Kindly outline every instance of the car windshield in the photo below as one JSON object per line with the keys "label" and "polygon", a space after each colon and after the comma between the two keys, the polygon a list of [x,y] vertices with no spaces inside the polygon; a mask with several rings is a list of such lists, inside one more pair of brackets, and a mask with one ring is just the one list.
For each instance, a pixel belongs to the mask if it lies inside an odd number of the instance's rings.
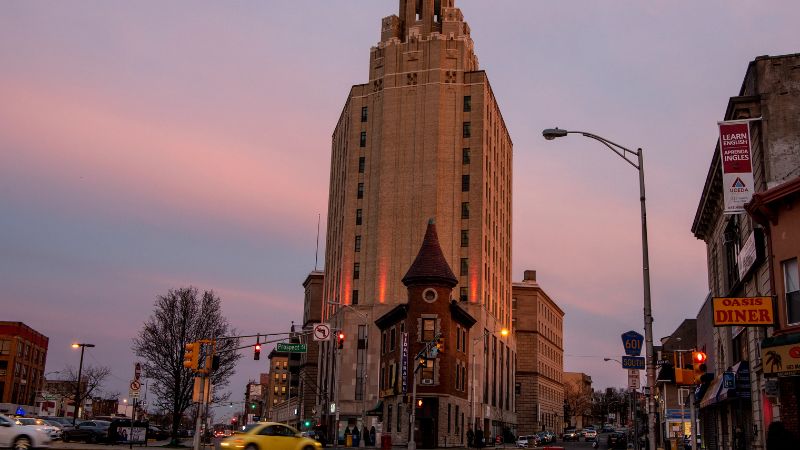
{"label": "car windshield", "polygon": [[262,425],[259,423],[250,423],[252,424],[248,424],[242,427],[242,431],[243,433],[247,433],[249,432],[260,425]]}

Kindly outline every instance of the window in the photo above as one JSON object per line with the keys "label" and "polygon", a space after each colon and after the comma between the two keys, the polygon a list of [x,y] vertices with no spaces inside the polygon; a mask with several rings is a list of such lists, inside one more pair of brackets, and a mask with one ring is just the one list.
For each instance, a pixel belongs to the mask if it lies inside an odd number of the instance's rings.
{"label": "window", "polygon": [[362,223],[362,209],[357,209],[356,212],[356,225],[361,225]]}
{"label": "window", "polygon": [[434,369],[435,359],[425,359],[425,363],[422,365],[421,376],[421,380],[434,380]]}
{"label": "window", "polygon": [[393,404],[392,406],[391,404],[387,406],[387,432],[392,432],[392,420]]}
{"label": "window", "polygon": [[468,275],[468,258],[461,258],[460,261],[460,276],[464,276]]}
{"label": "window", "polygon": [[[462,350],[461,349],[460,342],[461,344],[461,334],[462,330],[460,326],[456,326],[457,330],[456,349],[458,351]],[[456,378],[458,381],[458,376]],[[455,384],[458,385],[458,382]]]}
{"label": "window", "polygon": [[282,374],[281,375],[282,379],[285,380],[287,379],[287,375],[288,374],[284,373]]}
{"label": "window", "polygon": [[470,215],[469,208],[469,202],[462,202],[461,207],[461,218],[464,219],[468,219]]}
{"label": "window", "polygon": [[470,189],[470,176],[471,175],[467,174],[466,175],[462,175],[462,177],[461,188],[462,192],[468,192]]}
{"label": "window", "polygon": [[798,272],[798,258],[793,258],[782,263],[784,275],[784,279],[786,306],[787,324],[796,324],[800,323],[800,275]]}
{"label": "window", "polygon": [[353,279],[359,279],[360,277],[360,263],[354,263],[353,274]]}
{"label": "window", "polygon": [[397,328],[393,327],[390,329],[389,340],[389,351],[391,352],[395,350],[396,342],[396,329]]}
{"label": "window", "polygon": [[464,96],[463,99],[463,111],[466,112],[470,112],[471,110],[471,96]]}
{"label": "window", "polygon": [[358,183],[357,188],[357,197],[358,199],[362,199],[363,198],[364,190],[364,183]]}
{"label": "window", "polygon": [[359,157],[358,168],[358,172],[360,173],[364,173],[365,171],[365,157]]}
{"label": "window", "polygon": [[462,164],[470,164],[470,148],[463,148],[462,151]]}
{"label": "window", "polygon": [[422,341],[433,341],[435,334],[435,319],[431,318],[422,319]]}
{"label": "window", "polygon": [[8,355],[10,354],[11,342],[10,340],[0,340],[0,355]]}
{"label": "window", "polygon": [[463,138],[467,138],[471,137],[471,123],[469,122],[464,122],[463,125],[462,130],[462,134]]}
{"label": "window", "polygon": [[354,305],[358,305],[359,299],[359,294],[358,290],[353,290],[352,293],[352,299],[351,304]]}
{"label": "window", "polygon": [[357,360],[356,375],[355,400],[360,401],[364,401],[364,393],[366,374],[366,349],[367,329],[367,325],[359,325],[358,330]]}
{"label": "window", "polygon": [[368,116],[368,107],[365,106],[361,108],[361,122],[367,122]]}
{"label": "window", "polygon": [[275,380],[279,380],[279,374],[277,373],[276,372],[274,376]]}
{"label": "window", "polygon": [[387,334],[384,330],[384,332],[382,332],[382,336],[381,353],[384,354],[386,353],[387,343]]}
{"label": "window", "polygon": [[359,144],[361,148],[366,147],[367,138],[367,134],[366,131],[362,131],[360,134],[360,140]]}
{"label": "window", "polygon": [[452,420],[451,413],[451,409],[452,405],[449,403],[448,402],[447,409],[447,433],[450,433],[451,431],[451,424]]}
{"label": "window", "polygon": [[467,230],[461,230],[461,247],[468,247],[469,245],[469,231]]}
{"label": "window", "polygon": [[459,297],[460,301],[464,302],[468,301],[468,292],[467,287],[461,287],[460,289],[460,293]]}
{"label": "window", "polygon": [[359,235],[357,236],[355,236],[355,252],[360,252],[361,250],[361,236]]}

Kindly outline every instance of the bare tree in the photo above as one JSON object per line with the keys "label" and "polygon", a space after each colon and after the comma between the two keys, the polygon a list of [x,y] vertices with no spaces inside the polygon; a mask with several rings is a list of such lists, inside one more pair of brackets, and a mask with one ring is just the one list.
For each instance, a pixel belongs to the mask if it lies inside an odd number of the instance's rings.
{"label": "bare tree", "polygon": [[591,416],[592,402],[592,390],[584,388],[581,384],[568,381],[564,383],[565,420],[565,421],[572,425],[572,419],[580,416],[587,417]]}
{"label": "bare tree", "polygon": [[[211,291],[204,291],[200,297],[196,288],[190,287],[170,291],[156,300],[153,313],[133,341],[133,350],[142,359],[144,376],[152,380],[152,392],[157,398],[156,405],[170,412],[172,444],[178,444],[178,432],[183,414],[192,404],[194,373],[183,366],[185,345],[203,339],[215,339],[235,333],[222,315],[220,298]],[[234,373],[236,361],[241,357],[235,350],[238,345],[238,339],[216,340],[216,353],[219,357],[219,367],[209,375],[215,392],[212,402],[223,401],[230,394],[218,395],[222,388],[228,384],[228,379]]]}
{"label": "bare tree", "polygon": [[60,403],[63,403],[67,400],[81,404],[88,398],[102,394],[103,390],[103,385],[108,377],[111,373],[111,369],[106,366],[90,366],[84,367],[81,374],[80,393],[80,397],[76,399],[78,377],[77,372],[73,366],[66,366],[64,369],[58,372],[63,378],[56,380],[48,380],[47,385],[47,394],[51,396]]}

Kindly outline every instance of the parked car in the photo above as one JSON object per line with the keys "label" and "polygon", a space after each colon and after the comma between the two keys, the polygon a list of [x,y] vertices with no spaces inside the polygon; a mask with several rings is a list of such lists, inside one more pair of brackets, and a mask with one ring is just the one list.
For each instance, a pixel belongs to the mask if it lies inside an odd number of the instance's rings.
{"label": "parked car", "polygon": [[241,433],[238,433],[221,441],[220,446],[223,448],[250,448],[292,450],[321,450],[322,446],[320,442],[300,435],[299,431],[292,427],[282,424],[271,422],[261,422]]}
{"label": "parked car", "polygon": [[602,433],[611,433],[615,431],[613,425],[611,424],[604,424],[601,430]]}
{"label": "parked car", "polygon": [[51,416],[44,416],[40,418],[46,421],[51,421],[59,423],[61,427],[62,432],[69,429],[73,429],[73,422],[72,418],[61,417]]}
{"label": "parked car", "polygon": [[623,432],[616,431],[609,434],[607,440],[607,445],[609,449],[627,449],[627,434]]}
{"label": "parked car", "polygon": [[539,441],[540,444],[546,444],[553,443],[557,440],[555,434],[549,431],[542,431],[537,434]]}
{"label": "parked car", "polygon": [[23,426],[30,427],[34,428],[41,431],[45,433],[49,436],[51,440],[61,439],[62,433],[60,428],[49,424],[41,419],[31,418],[25,417],[21,417],[16,419],[16,423]]}
{"label": "parked car", "polygon": [[572,427],[573,428],[569,428],[565,429],[562,438],[564,442],[573,441],[578,441],[580,437],[579,431],[576,428]]}
{"label": "parked car", "polygon": [[74,441],[83,441],[89,443],[102,442],[107,441],[110,424],[110,422],[101,420],[93,420],[89,421],[83,421],[77,424],[74,429],[66,430],[63,434],[62,440],[65,442]]}
{"label": "parked car", "polygon": [[586,428],[588,429],[583,430],[583,437],[586,442],[595,441],[597,438],[597,432],[595,429],[591,428]]}
{"label": "parked car", "polygon": [[16,424],[16,420],[0,414],[0,448],[10,448],[16,450],[26,450],[30,448],[49,448],[51,440],[49,436],[45,433],[34,428]]}
{"label": "parked car", "polygon": [[148,428],[147,433],[147,439],[152,439],[158,441],[165,440],[170,438],[170,432],[159,427],[150,425]]}
{"label": "parked car", "polygon": [[534,443],[529,441],[529,436],[525,435],[522,435],[517,438],[516,443],[516,447],[519,448],[526,448],[531,447],[535,444]]}

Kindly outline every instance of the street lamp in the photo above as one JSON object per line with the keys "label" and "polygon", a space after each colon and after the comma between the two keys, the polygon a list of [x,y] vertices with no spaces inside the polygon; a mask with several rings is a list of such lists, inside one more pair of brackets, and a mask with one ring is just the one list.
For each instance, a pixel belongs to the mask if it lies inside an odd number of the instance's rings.
{"label": "street lamp", "polygon": [[[368,346],[369,326],[370,324],[368,315],[355,308],[352,305],[330,300],[326,301],[330,305],[347,308],[359,316],[364,320],[365,332],[365,346],[364,351],[368,352]],[[368,366],[366,363],[366,356],[365,358],[365,363],[363,368],[364,372],[364,378],[362,382],[362,398],[361,402],[362,406],[362,430],[366,429],[366,400],[368,388],[367,384],[368,376]],[[365,447],[365,436],[360,436],[358,447]],[[339,395],[337,395],[337,415],[341,403],[339,400]],[[337,378],[340,373],[340,369],[337,364]],[[336,432],[338,441],[338,419],[337,422],[337,428]],[[337,389],[340,384],[337,379]],[[360,434],[364,434],[362,431]]]}
{"label": "street lamp", "polygon": [[[543,136],[547,141],[570,134],[580,134],[586,137],[599,141],[619,156],[638,171],[639,177],[641,220],[642,255],[643,261],[643,287],[644,321],[646,345],[646,371],[648,385],[651,390],[655,387],[655,373],[652,325],[653,320],[652,315],[650,285],[648,240],[647,236],[646,203],[643,160],[643,152],[641,147],[634,151],[594,134],[580,131],[571,131],[556,128],[543,130]],[[648,404],[648,436],[650,449],[656,449],[655,430],[655,405],[652,391],[647,400]],[[629,155],[636,155],[636,162],[628,158]]]}
{"label": "street lamp", "polygon": [[80,384],[81,386],[82,368],[85,348],[91,348],[96,346],[94,344],[82,343],[73,343],[71,347],[75,349],[80,348],[81,350],[79,369],[77,380],[76,392],[74,409],[73,418],[73,428],[76,424],[79,410],[79,406],[81,399]]}

